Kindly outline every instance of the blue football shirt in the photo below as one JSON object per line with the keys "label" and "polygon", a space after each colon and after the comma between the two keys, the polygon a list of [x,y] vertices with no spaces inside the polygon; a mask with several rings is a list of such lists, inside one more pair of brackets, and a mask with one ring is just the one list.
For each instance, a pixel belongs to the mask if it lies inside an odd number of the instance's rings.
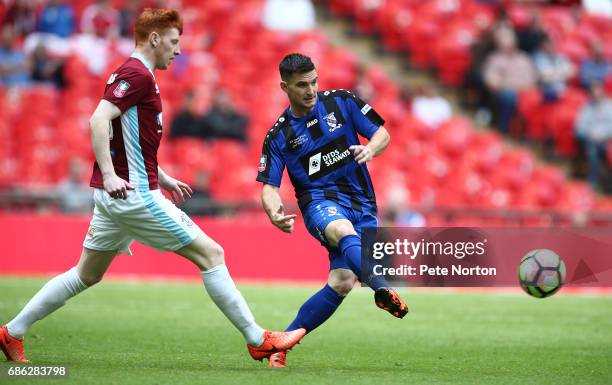
{"label": "blue football shirt", "polygon": [[358,165],[348,147],[359,144],[358,135],[369,139],[385,122],[372,107],[350,92],[345,90],[318,91],[316,104],[310,113],[300,118],[293,117],[288,107],[267,134],[264,141],[258,171],[257,181],[280,187],[283,172],[286,167],[294,188],[299,207],[303,212],[310,203],[325,200],[330,200],[351,209],[370,212],[375,216],[377,211],[374,191],[366,164]]}

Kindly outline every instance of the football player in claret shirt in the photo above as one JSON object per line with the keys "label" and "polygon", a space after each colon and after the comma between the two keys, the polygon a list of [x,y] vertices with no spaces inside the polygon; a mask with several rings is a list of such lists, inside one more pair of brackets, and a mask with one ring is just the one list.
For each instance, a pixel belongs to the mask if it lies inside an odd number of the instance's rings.
{"label": "football player in claret shirt", "polygon": [[[262,182],[262,204],[273,225],[288,233],[293,231],[295,214],[286,214],[278,191],[285,167],[295,190],[295,194],[308,231],[329,251],[330,270],[327,284],[303,304],[287,331],[303,328],[310,332],[327,320],[334,312],[359,279],[374,290],[376,305],[401,319],[408,311],[407,305],[382,277],[362,272],[361,255],[361,234],[364,227],[377,227],[377,209],[375,195],[366,164],[385,150],[391,138],[383,126],[384,121],[373,108],[348,91],[336,90],[318,92],[318,74],[310,58],[300,54],[289,54],[280,62],[281,88],[288,95],[289,105],[266,135],[259,164],[257,180]],[[285,367],[286,351],[270,356],[270,366]],[[358,135],[368,139],[367,145],[360,145]]]}
{"label": "football player in claret shirt", "polygon": [[94,197],[95,207],[78,264],[67,272],[53,278],[42,287],[15,318],[0,328],[0,346],[9,361],[28,362],[23,351],[24,336],[33,324],[64,305],[67,300],[100,281],[114,258],[121,253],[130,253],[129,246],[135,240],[161,251],[172,251],[194,263],[199,269],[207,292],[215,304],[243,335],[249,352],[254,359],[261,360],[276,352],[292,348],[303,336],[306,330],[300,329],[289,332],[269,332],[257,325],[247,304],[235,285],[224,262],[223,248],[204,233],[192,220],[161,193],[160,188],[166,190],[177,203],[191,197],[192,191],[188,185],[169,176],[157,164],[157,152],[162,135],[162,106],[160,94],[154,75],[156,69],[166,70],[180,51],[179,41],[182,30],[182,20],[175,10],[145,9],[137,20],[135,27],[136,47],[134,53],[108,79],[103,97],[90,120],[91,139],[96,159],[90,185],[95,188]]}

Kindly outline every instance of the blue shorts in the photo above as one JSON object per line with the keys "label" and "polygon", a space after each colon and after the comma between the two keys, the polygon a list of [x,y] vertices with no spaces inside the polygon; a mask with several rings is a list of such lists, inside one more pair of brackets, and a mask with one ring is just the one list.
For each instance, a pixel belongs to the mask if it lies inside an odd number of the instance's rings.
{"label": "blue shorts", "polygon": [[342,256],[338,247],[332,247],[327,241],[324,235],[325,229],[330,222],[341,219],[345,219],[350,221],[358,235],[362,236],[362,229],[366,227],[377,227],[378,221],[376,217],[370,213],[355,210],[351,209],[329,200],[311,202],[303,212],[305,224],[309,233],[318,240],[329,251],[330,271],[339,268],[349,269],[349,266]]}

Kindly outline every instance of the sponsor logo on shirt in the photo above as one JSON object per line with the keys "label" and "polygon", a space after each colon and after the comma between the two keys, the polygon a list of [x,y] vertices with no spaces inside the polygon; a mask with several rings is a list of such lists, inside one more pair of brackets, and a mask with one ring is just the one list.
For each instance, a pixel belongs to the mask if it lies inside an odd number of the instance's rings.
{"label": "sponsor logo on shirt", "polygon": [[258,171],[260,172],[264,172],[266,168],[267,164],[267,157],[266,155],[262,155],[259,162]]}
{"label": "sponsor logo on shirt", "polygon": [[316,118],[313,120],[309,121],[306,123],[306,127],[309,128],[315,124],[319,123],[318,122],[318,119]]}
{"label": "sponsor logo on shirt", "polygon": [[309,166],[308,175],[310,176],[320,171],[321,167],[321,154],[320,152],[310,157],[309,162]]}
{"label": "sponsor logo on shirt", "polygon": [[112,73],[107,82],[108,85],[113,84],[116,79],[117,75],[116,73]]}
{"label": "sponsor logo on shirt", "polygon": [[344,136],[342,137],[330,142],[310,153],[303,156],[302,155],[301,162],[304,168],[311,180],[316,180],[328,174],[349,163],[353,159],[348,144],[347,140]]}
{"label": "sponsor logo on shirt", "polygon": [[323,118],[326,122],[329,127],[329,132],[332,132],[341,127],[342,127],[342,124],[338,123],[334,111]]}
{"label": "sponsor logo on shirt", "polygon": [[92,226],[90,226],[87,232],[87,238],[93,238],[93,237],[95,233],[95,228]]}
{"label": "sponsor logo on shirt", "polygon": [[119,98],[123,97],[129,88],[130,87],[130,83],[124,80],[121,80],[115,88],[114,92],[113,90],[113,95],[118,98]]}

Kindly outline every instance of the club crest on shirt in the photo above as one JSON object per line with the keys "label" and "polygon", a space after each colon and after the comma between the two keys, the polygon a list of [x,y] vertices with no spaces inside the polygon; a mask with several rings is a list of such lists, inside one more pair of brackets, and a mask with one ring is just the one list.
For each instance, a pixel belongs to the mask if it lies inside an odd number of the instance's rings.
{"label": "club crest on shirt", "polygon": [[259,162],[258,171],[260,172],[264,172],[266,168],[267,164],[267,157],[266,155],[262,155]]}
{"label": "club crest on shirt", "polygon": [[115,88],[114,92],[113,90],[113,95],[118,98],[119,98],[123,97],[129,88],[130,87],[130,83],[124,80],[121,80]]}
{"label": "club crest on shirt", "polygon": [[342,124],[338,123],[338,122],[333,111],[331,113],[327,115],[323,118],[326,122],[329,127],[329,132],[332,132],[341,127],[342,127]]}

